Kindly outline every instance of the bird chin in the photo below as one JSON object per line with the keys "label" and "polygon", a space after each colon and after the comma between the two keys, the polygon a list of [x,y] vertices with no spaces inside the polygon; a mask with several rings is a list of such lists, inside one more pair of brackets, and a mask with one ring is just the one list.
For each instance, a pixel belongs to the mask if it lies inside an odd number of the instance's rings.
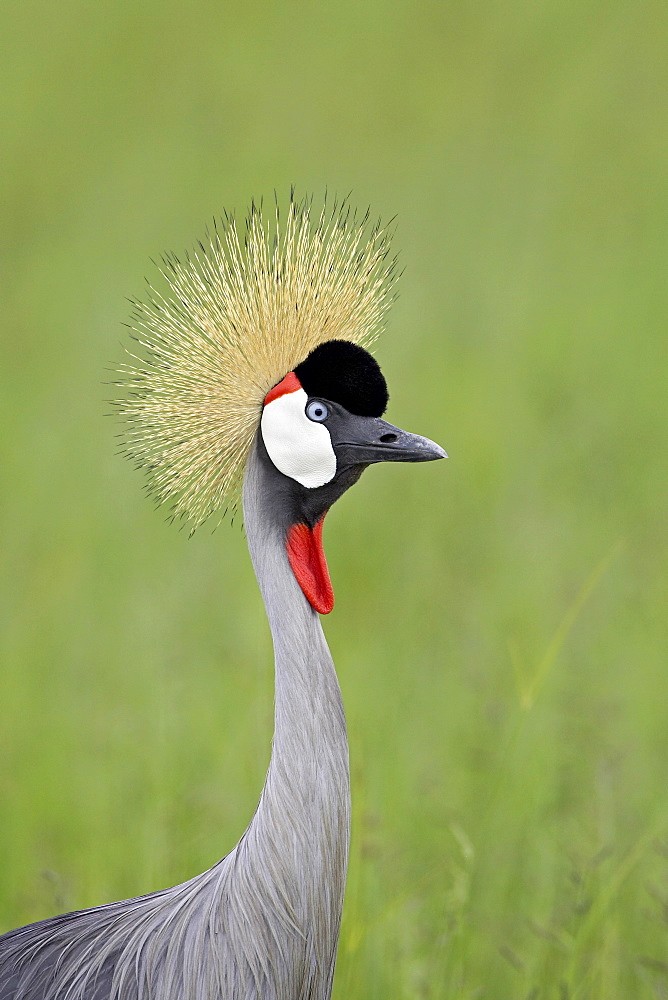
{"label": "bird chin", "polygon": [[286,540],[286,549],[291,568],[306,598],[315,611],[321,614],[327,614],[332,611],[334,604],[334,595],[322,542],[322,531],[325,514],[323,514],[312,529],[304,523],[293,524],[288,530]]}

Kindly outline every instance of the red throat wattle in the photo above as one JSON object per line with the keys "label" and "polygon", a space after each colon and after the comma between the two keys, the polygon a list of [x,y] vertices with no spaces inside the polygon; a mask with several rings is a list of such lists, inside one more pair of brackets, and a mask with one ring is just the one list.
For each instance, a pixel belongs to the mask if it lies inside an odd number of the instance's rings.
{"label": "red throat wattle", "polygon": [[323,515],[312,530],[307,525],[302,523],[291,526],[287,534],[286,549],[291,568],[305,596],[313,608],[321,614],[327,614],[332,611],[334,604],[334,595],[322,543]]}

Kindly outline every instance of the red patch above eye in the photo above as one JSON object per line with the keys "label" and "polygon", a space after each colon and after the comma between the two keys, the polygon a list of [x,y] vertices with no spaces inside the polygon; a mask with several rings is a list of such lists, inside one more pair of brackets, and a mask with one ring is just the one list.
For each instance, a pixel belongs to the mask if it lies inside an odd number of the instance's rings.
{"label": "red patch above eye", "polygon": [[289,372],[280,382],[269,391],[264,400],[264,406],[276,399],[284,395],[298,390],[302,388],[301,383],[294,372]]}
{"label": "red patch above eye", "polygon": [[334,607],[334,595],[322,544],[323,515],[312,530],[305,524],[297,524],[290,527],[286,541],[286,548],[289,561],[295,576],[305,596],[313,608],[321,614],[328,614]]}

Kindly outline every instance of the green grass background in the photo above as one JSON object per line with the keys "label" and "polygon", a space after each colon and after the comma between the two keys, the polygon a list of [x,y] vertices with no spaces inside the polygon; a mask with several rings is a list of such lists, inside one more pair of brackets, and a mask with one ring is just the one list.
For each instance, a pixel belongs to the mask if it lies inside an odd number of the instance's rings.
{"label": "green grass background", "polygon": [[270,751],[273,677],[267,628],[239,526],[179,535],[143,497],[141,477],[116,454],[105,369],[121,360],[128,296],[141,293],[151,255],[191,247],[213,215],[271,193],[336,191],[398,223],[397,244],[406,273],[378,354],[393,394],[388,419],[439,440],[452,456],[446,464],[371,469],[330,515],[325,539],[338,605],[325,626],[337,662],[349,720],[354,798],[352,856],[335,989],[336,1000],[658,998],[668,996],[668,678],[666,658],[666,270],[668,243],[668,12],[664,2],[616,0],[366,0],[260,2],[13,0],[0,13],[1,278],[0,463],[0,930],[72,908],[156,890],[204,870],[235,843],[254,809]]}

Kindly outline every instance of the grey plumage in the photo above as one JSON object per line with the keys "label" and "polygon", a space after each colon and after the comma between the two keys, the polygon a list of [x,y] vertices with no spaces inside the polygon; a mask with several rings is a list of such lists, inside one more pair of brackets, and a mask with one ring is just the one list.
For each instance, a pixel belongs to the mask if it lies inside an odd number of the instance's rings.
{"label": "grey plumage", "polygon": [[324,1000],[330,996],[346,874],[349,822],[348,754],[344,713],[334,666],[317,615],[305,598],[288,564],[280,522],[275,515],[275,498],[255,444],[247,468],[244,489],[244,512],[249,548],[266,607],[274,642],[276,673],[275,735],[268,773],[257,811],[239,844],[211,870],[173,888],[142,897],[57,917],[12,932],[0,938],[0,1000],[269,1000]]}

